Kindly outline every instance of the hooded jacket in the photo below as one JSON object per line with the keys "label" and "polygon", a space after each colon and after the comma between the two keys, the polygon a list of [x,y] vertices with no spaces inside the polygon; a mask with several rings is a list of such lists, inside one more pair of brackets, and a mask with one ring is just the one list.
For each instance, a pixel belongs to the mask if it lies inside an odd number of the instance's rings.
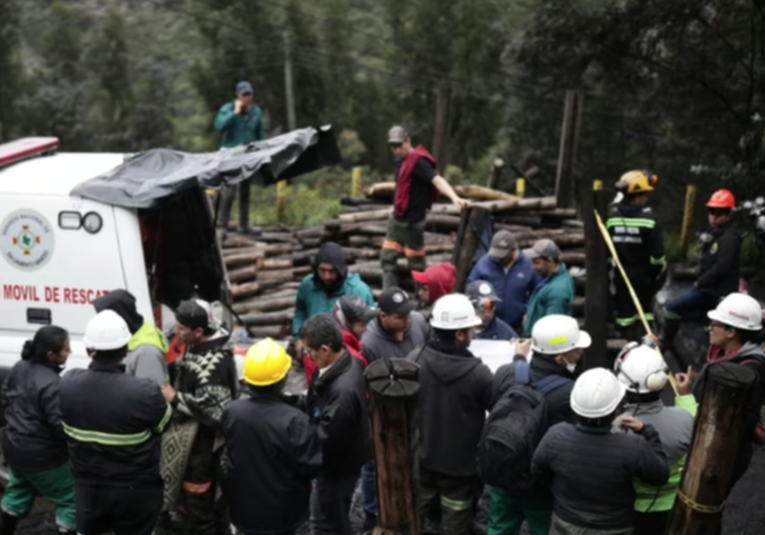
{"label": "hooded jacket", "polygon": [[477,476],[477,450],[487,412],[491,406],[492,385],[493,377],[490,369],[468,350],[436,341],[430,341],[422,351],[413,351],[408,358],[420,365],[419,376],[420,385],[419,404],[421,419],[420,463],[422,468],[447,476],[458,477]]}
{"label": "hooded jacket", "polygon": [[363,354],[369,363],[380,359],[405,358],[413,351],[423,346],[427,340],[429,331],[428,323],[420,312],[412,311],[411,316],[411,326],[401,341],[397,340],[394,335],[387,332],[381,324],[379,317],[372,320],[369,325],[361,340]]}
{"label": "hooded jacket", "polygon": [[486,254],[478,261],[468,277],[466,285],[478,280],[485,280],[493,286],[497,295],[502,301],[497,308],[497,316],[511,326],[520,326],[527,309],[528,300],[540,279],[532,267],[532,261],[520,250],[517,261],[506,271],[500,263],[490,255]]}
{"label": "hooded jacket", "polygon": [[[313,265],[314,272],[304,278],[300,285],[296,299],[295,312],[293,323],[293,336],[297,339],[304,323],[308,318],[321,313],[331,313],[336,302],[344,295],[355,295],[364,301],[369,306],[374,306],[374,296],[369,286],[355,273],[349,273],[347,265],[343,257],[342,246],[332,242],[327,242],[322,245],[318,252]],[[330,263],[339,274],[338,282],[331,287],[327,287],[318,275],[318,266],[323,263]]]}
{"label": "hooded jacket", "polygon": [[6,460],[13,469],[21,471],[34,471],[50,469],[61,465],[67,462],[67,446],[62,421],[59,399],[59,386],[61,367],[22,359],[14,365],[2,388],[2,406],[5,412],[6,423],[2,436],[3,452]]}
{"label": "hooded jacket", "polygon": [[559,270],[539,282],[529,302],[526,322],[524,326],[524,337],[530,337],[534,324],[543,317],[554,314],[573,316],[574,312],[575,284],[564,263],[559,263]]}
{"label": "hooded jacket", "polygon": [[133,336],[128,346],[128,355],[124,362],[126,369],[126,373],[137,377],[148,378],[160,386],[168,384],[169,380],[167,365],[165,354],[169,351],[169,347],[163,334],[151,323],[147,321],[137,312],[135,297],[126,290],[118,289],[94,301],[94,307],[96,311],[111,310],[120,315],[127,324],[130,331]]}
{"label": "hooded jacket", "polygon": [[427,268],[424,273],[427,278],[427,284],[429,291],[429,295],[430,303],[434,303],[440,298],[446,295],[453,293],[456,285],[457,269],[452,263],[443,263]]}

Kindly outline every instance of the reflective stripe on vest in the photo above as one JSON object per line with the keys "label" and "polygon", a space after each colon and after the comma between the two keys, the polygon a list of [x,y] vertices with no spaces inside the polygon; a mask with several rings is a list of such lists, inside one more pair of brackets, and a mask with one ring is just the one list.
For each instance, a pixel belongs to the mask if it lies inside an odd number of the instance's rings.
{"label": "reflective stripe on vest", "polygon": [[156,428],[153,430],[158,433],[162,433],[169,422],[173,412],[172,406],[168,402],[166,412],[163,418]]}
{"label": "reflective stripe on vest", "polygon": [[84,430],[72,427],[65,424],[63,426],[66,434],[75,440],[81,442],[96,443],[109,446],[131,446],[140,444],[151,438],[152,432],[148,430],[139,433],[131,434],[115,434],[89,430]]}
{"label": "reflective stripe on vest", "polygon": [[607,228],[618,227],[637,227],[653,229],[656,225],[656,221],[651,219],[629,218],[621,218],[615,217],[608,219],[606,224]]}

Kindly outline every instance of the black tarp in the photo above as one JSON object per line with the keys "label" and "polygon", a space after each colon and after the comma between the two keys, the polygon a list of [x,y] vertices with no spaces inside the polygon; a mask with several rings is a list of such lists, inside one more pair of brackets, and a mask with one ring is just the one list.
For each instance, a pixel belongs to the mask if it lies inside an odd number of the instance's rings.
{"label": "black tarp", "polygon": [[234,185],[253,176],[265,186],[328,166],[340,163],[341,159],[338,147],[330,125],[319,128],[310,127],[289,132],[279,136],[234,149],[223,149],[218,152],[195,154],[167,149],[154,149],[137,155],[109,172],[77,185],[70,194],[117,206],[137,208],[153,208],[163,199],[183,190],[198,187],[213,189]]}

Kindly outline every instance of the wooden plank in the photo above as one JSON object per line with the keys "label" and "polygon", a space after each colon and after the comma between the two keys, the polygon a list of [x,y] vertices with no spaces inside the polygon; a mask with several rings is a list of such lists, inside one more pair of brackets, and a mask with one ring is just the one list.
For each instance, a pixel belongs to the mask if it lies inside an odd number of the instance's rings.
{"label": "wooden plank", "polygon": [[585,321],[585,326],[592,339],[592,343],[585,355],[585,368],[602,367],[608,367],[607,342],[609,315],[607,304],[611,298],[609,290],[608,262],[608,251],[596,221],[593,210],[597,210],[601,217],[605,217],[606,202],[602,181],[595,181],[587,205],[585,221],[585,238],[586,272],[585,295],[589,297],[584,307]]}

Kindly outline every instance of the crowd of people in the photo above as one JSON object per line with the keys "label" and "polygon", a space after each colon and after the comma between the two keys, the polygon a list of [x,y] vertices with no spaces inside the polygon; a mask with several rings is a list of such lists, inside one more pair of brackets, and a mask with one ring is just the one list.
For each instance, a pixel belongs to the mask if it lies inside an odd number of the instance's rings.
{"label": "crowd of people", "polygon": [[[88,369],[62,370],[71,351],[68,333],[57,326],[43,326],[27,344],[1,391],[7,424],[1,440],[11,476],[2,504],[0,535],[13,534],[19,519],[28,515],[37,496],[44,496],[56,506],[56,521],[62,533],[148,535],[159,525],[196,534],[230,534],[231,525],[245,535],[293,535],[308,521],[313,534],[352,535],[349,514],[355,490],[360,483],[366,529],[378,525],[377,480],[364,369],[379,360],[408,359],[418,365],[420,528],[436,517],[444,535],[469,534],[484,489],[490,497],[489,535],[516,535],[526,522],[532,535],[637,535],[662,533],[676,498],[708,372],[722,361],[751,367],[759,376],[731,487],[747,469],[755,442],[765,436],[758,419],[765,394],[765,356],[761,344],[762,311],[758,302],[729,284],[737,270],[740,242],[731,227],[731,198],[718,192],[709,203],[711,235],[705,243],[700,275],[692,290],[667,306],[668,317],[676,321],[692,308],[703,307],[710,321],[708,361],[699,372],[678,374],[674,407],[661,402],[670,374],[658,348],[671,344],[673,324],[659,341],[634,330],[640,314],[625,294],[628,284],[613,278],[617,325],[632,334],[611,368],[583,369],[583,357],[592,340],[573,317],[574,282],[554,241],[545,239],[522,251],[511,232],[499,231],[469,275],[464,293],[456,292],[456,269],[450,263],[426,267],[423,234],[425,213],[439,192],[461,207],[469,207],[437,172],[437,163],[423,147],[413,147],[407,130],[394,126],[387,139],[397,160],[396,204],[380,256],[385,288],[378,298],[358,276],[349,272],[339,244],[324,243],[296,296],[292,355],[281,342],[265,338],[248,348],[241,373],[236,368],[231,333],[215,319],[209,303],[194,298],[181,303],[175,313],[175,340],[183,348],[177,361],[162,333],[138,312],[134,295],[118,289],[97,300],[82,340],[92,361]],[[619,180],[621,195],[606,224],[645,311],[667,272],[659,226],[646,202],[658,179],[646,171],[634,171]],[[493,372],[474,350],[474,339],[508,343],[506,363]],[[221,110],[220,127],[259,119],[258,110],[233,103]],[[408,258],[419,299],[400,287],[395,268],[399,255]],[[298,393],[285,387],[295,373],[305,373],[308,391]],[[238,97],[251,97],[252,87],[239,84]]]}

